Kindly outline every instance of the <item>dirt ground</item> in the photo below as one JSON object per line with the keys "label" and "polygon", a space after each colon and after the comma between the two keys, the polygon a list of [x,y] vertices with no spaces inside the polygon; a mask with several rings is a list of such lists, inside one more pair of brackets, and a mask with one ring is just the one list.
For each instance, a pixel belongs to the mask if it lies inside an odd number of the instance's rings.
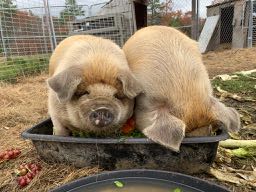
{"label": "dirt ground", "polygon": [[[36,76],[23,78],[19,79],[17,83],[13,84],[0,84],[0,151],[3,151],[10,148],[20,148],[22,152],[20,156],[16,159],[4,162],[0,162],[0,170],[1,174],[0,179],[0,192],[21,191],[29,192],[34,191],[48,191],[72,180],[99,172],[98,168],[86,168],[78,169],[71,166],[61,165],[62,164],[51,165],[47,164],[40,159],[30,141],[24,140],[19,136],[21,132],[44,119],[48,117],[47,112],[47,93],[45,81],[47,77],[46,73]],[[256,69],[256,60],[255,58],[256,48],[251,49],[235,50],[230,50],[218,52],[211,52],[204,55],[203,58],[206,66],[209,72],[210,77],[220,74],[252,69]],[[28,163],[31,162],[37,162],[42,165],[42,170],[25,189],[21,189],[17,186],[16,177],[13,172],[21,163]],[[246,186],[220,182],[210,175],[199,175],[199,177],[228,186],[232,191],[239,192],[251,192],[256,190]],[[214,166],[219,166],[217,160]]]}
{"label": "dirt ground", "polygon": [[256,47],[252,47],[254,48],[246,49],[237,49],[216,51],[208,52],[209,53],[203,55],[203,59],[209,73],[209,77],[213,77],[217,75],[220,74],[230,73],[238,71],[244,71],[254,69],[256,68]]}

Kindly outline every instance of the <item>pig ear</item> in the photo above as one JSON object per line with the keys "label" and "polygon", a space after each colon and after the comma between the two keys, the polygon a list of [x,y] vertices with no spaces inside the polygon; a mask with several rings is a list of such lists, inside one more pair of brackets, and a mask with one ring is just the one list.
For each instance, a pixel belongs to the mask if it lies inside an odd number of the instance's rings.
{"label": "pig ear", "polygon": [[76,90],[78,85],[79,85],[82,80],[82,78],[81,69],[80,69],[76,67],[71,67],[50,78],[47,81],[48,86],[54,91],[55,91],[60,102],[65,102],[70,100]]}
{"label": "pig ear", "polygon": [[239,131],[241,127],[240,116],[238,112],[233,108],[229,107],[227,107],[215,98],[212,98],[213,108],[213,112],[216,119],[214,120],[217,120],[223,123],[225,126],[227,130],[227,131],[232,132],[237,132]]}
{"label": "pig ear", "polygon": [[133,75],[130,70],[124,70],[126,71],[121,71],[118,76],[118,81],[119,79],[122,84],[122,86],[124,94],[129,98],[132,99],[138,95],[140,92],[141,94],[142,89],[140,85]]}
{"label": "pig ear", "polygon": [[185,135],[185,123],[181,120],[169,114],[168,112],[164,111],[161,112],[157,111],[145,112],[141,111],[137,111],[136,114],[136,124],[138,127],[144,134],[146,136],[152,140],[177,152],[180,150],[180,146],[183,139]]}

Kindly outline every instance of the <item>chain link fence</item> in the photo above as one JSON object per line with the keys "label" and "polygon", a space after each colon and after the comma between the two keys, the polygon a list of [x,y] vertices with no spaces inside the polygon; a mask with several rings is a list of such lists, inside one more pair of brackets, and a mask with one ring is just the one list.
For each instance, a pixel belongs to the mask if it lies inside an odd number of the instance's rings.
{"label": "chain link fence", "polygon": [[[17,77],[40,72],[47,68],[50,56],[56,46],[60,41],[69,36],[79,34],[87,34],[99,36],[111,39],[119,45],[122,46],[127,39],[131,36],[140,24],[135,22],[134,17],[135,9],[143,17],[143,7],[138,8],[136,3],[128,0],[113,0],[109,1],[93,0],[78,1],[72,0],[59,0],[55,1],[51,0],[0,0],[0,81],[15,81]],[[146,15],[146,4],[142,1],[138,4],[144,6],[144,15]],[[142,21],[141,25],[147,25]]]}
{"label": "chain link fence", "polygon": [[155,0],[150,0],[148,6],[148,25],[162,25],[175,27],[190,37],[197,40],[205,22],[206,16],[206,5],[212,4],[210,0],[205,1],[193,0],[184,0],[180,1],[176,0],[161,0],[163,1]]}
{"label": "chain link fence", "polygon": [[45,18],[43,2],[37,1],[28,1],[24,0],[20,1],[16,1],[0,0],[0,34],[1,38],[0,51],[0,80],[15,80],[18,76],[27,74],[31,74],[39,72],[44,69],[48,62],[49,55],[51,52],[49,38],[50,34],[46,26],[46,18]]}
{"label": "chain link fence", "polygon": [[251,3],[252,17],[252,22],[251,20],[252,26],[251,25],[252,30],[251,36],[252,38],[252,45],[255,46],[256,46],[256,2],[255,0]]}
{"label": "chain link fence", "polygon": [[208,50],[213,50],[220,45],[228,43],[231,44],[237,38],[233,31],[240,29],[233,26],[237,17],[236,11],[241,3],[242,17],[242,30],[245,37],[243,41],[243,46],[246,47],[251,44],[256,45],[256,12],[255,1],[241,0],[219,0],[221,1],[208,0],[103,0],[0,0],[0,81],[15,81],[17,77],[41,72],[47,69],[49,58],[55,47],[60,41],[69,36],[79,34],[89,34],[103,37],[111,39],[120,46],[137,30],[148,25],[163,25],[176,27],[192,38],[200,40],[199,36],[203,36],[203,29],[211,26],[205,26],[207,19],[214,15],[221,15],[213,30],[213,36],[206,46]]}

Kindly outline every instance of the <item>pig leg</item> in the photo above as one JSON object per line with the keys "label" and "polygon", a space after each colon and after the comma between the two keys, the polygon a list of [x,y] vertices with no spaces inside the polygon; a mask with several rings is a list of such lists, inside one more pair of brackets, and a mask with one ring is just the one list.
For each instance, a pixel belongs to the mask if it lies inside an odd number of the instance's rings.
{"label": "pig leg", "polygon": [[160,109],[152,110],[144,108],[140,108],[142,109],[136,109],[135,113],[136,123],[136,127],[142,131],[144,135],[151,139],[152,140],[169,148],[173,150],[174,151],[178,152],[182,141],[185,135],[185,124],[183,121],[172,115],[171,115],[167,109]]}
{"label": "pig leg", "polygon": [[53,126],[53,135],[64,136],[68,136],[70,135],[70,131],[63,126],[59,121],[58,119],[54,118],[52,118]]}

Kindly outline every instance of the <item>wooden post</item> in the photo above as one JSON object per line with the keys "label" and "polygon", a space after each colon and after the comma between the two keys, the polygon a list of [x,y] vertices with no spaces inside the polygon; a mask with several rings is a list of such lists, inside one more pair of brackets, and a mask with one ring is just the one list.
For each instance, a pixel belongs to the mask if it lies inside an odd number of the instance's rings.
{"label": "wooden post", "polygon": [[199,2],[198,0],[192,0],[192,21],[191,26],[192,24],[191,29],[191,38],[195,40],[199,39],[198,38],[199,26],[198,27],[199,23],[199,15],[198,10],[199,12],[198,8]]}

